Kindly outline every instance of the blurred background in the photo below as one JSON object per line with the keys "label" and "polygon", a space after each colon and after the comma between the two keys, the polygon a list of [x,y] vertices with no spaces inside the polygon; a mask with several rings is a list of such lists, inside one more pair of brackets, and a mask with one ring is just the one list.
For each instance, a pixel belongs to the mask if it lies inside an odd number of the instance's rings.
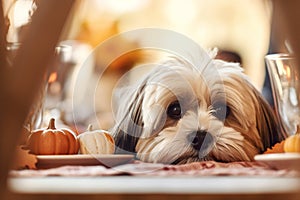
{"label": "blurred background", "polygon": [[[172,30],[182,34],[190,38],[206,49],[217,47],[219,49],[218,58],[235,62],[240,62],[246,73],[256,88],[262,92],[268,101],[272,104],[270,89],[265,65],[264,56],[271,52],[285,52],[290,51],[288,43],[283,36],[278,35],[273,24],[275,8],[271,1],[266,0],[165,0],[77,0],[68,19],[55,52],[55,58],[52,63],[54,70],[49,73],[47,88],[43,105],[43,121],[48,121],[49,117],[55,116],[60,119],[60,123],[69,125],[76,124],[77,128],[84,130],[88,124],[93,124],[95,128],[109,129],[113,123],[113,117],[111,113],[111,98],[113,89],[122,75],[134,67],[147,62],[155,62],[160,59],[162,52],[147,50],[143,51],[139,50],[140,42],[138,38],[132,39],[118,37],[106,47],[106,51],[97,51],[98,47],[113,37],[124,32],[142,28],[160,28]],[[7,48],[11,51],[9,59],[13,60],[14,53],[22,43],[23,35],[31,21],[31,17],[39,5],[39,0],[3,0],[4,13],[7,21]],[[120,52],[122,56],[114,58]]]}

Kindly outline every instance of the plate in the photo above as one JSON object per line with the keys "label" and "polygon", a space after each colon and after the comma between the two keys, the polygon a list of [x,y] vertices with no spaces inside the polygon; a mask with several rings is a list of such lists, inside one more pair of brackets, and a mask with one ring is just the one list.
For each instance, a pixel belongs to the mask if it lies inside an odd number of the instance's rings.
{"label": "plate", "polygon": [[39,168],[48,168],[57,167],[65,165],[79,165],[83,166],[92,165],[102,165],[108,167],[112,167],[123,164],[127,163],[132,160],[133,160],[134,155],[116,154],[76,154],[74,155],[37,155],[37,161],[38,159],[37,166]]}
{"label": "plate", "polygon": [[254,158],[255,160],[266,164],[270,166],[271,167],[278,169],[284,169],[295,170],[300,171],[300,153],[275,153],[273,154],[264,154],[256,155]]}

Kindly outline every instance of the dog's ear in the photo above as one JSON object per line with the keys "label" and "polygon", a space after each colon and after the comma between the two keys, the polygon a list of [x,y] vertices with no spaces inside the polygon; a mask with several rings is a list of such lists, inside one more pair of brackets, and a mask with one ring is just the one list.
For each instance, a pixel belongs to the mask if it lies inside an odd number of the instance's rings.
{"label": "dog's ear", "polygon": [[258,91],[254,90],[254,94],[257,98],[258,102],[256,109],[257,128],[259,132],[264,147],[264,151],[268,148],[272,147],[274,145],[278,142],[282,141],[286,137],[284,133],[282,131],[280,127],[279,122],[273,110],[263,97]]}
{"label": "dog's ear", "polygon": [[[260,92],[251,84],[247,76],[243,72],[243,68],[237,63],[230,63],[218,60],[215,60],[212,62],[222,76],[222,82],[225,86],[229,88],[228,91],[232,91],[237,92],[246,91],[242,94],[246,94],[245,98],[243,98],[244,102],[246,105],[249,97],[254,103],[256,126],[263,145],[263,151],[281,141],[286,138],[286,133],[285,135],[280,126],[279,122],[272,108],[264,98]],[[241,103],[240,101],[236,103]]]}
{"label": "dog's ear", "polygon": [[[113,129],[112,133],[115,139],[116,149],[115,153],[122,154],[135,154],[135,148],[138,141],[142,133],[144,124],[142,114],[142,105],[144,97],[144,89],[145,85],[144,84],[135,91],[133,95],[130,95],[130,93],[125,94],[122,104],[128,104],[122,109],[118,112],[121,116],[119,120]],[[128,102],[126,99],[127,96]]]}

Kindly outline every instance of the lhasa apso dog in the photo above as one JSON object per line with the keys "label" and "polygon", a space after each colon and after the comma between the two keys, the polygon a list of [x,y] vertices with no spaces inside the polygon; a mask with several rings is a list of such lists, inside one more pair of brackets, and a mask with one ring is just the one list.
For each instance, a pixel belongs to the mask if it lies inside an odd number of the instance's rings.
{"label": "lhasa apso dog", "polygon": [[[116,153],[134,153],[139,160],[147,162],[173,164],[180,164],[206,160],[212,160],[225,162],[238,161],[252,161],[255,155],[264,152],[267,148],[284,139],[284,135],[280,131],[277,120],[271,108],[247,78],[239,64],[222,61],[214,58],[215,54],[207,52],[202,53],[189,60],[178,57],[174,57],[157,65],[154,69],[135,85],[122,89],[118,97],[118,107],[115,114],[116,123],[112,130],[116,145]],[[200,60],[200,62],[189,62],[192,60]]]}

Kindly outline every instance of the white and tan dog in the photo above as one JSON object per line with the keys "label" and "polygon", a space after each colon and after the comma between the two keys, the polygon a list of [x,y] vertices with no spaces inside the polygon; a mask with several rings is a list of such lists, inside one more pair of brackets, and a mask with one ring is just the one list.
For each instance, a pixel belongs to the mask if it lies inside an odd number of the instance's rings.
{"label": "white and tan dog", "polygon": [[138,159],[146,162],[178,164],[204,160],[213,160],[225,162],[238,161],[251,161],[255,155],[261,153],[276,143],[284,139],[284,135],[280,132],[277,120],[271,108],[261,95],[249,81],[238,63],[231,63],[215,59],[207,53],[202,53],[191,60],[202,60],[196,65],[182,58],[173,58],[156,66],[149,74],[134,86],[123,89],[116,113],[116,124],[112,131],[117,147],[116,153],[134,153]]}

